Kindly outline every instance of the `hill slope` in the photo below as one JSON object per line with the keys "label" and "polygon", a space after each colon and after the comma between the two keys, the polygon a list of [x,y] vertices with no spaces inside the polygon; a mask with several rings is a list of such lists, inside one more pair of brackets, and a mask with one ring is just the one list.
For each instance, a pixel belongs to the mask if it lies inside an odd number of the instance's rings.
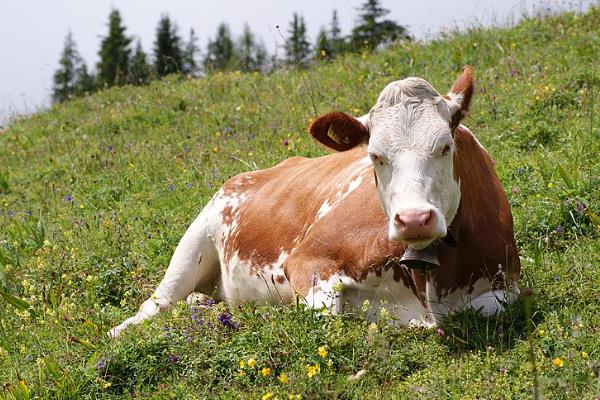
{"label": "hill slope", "polygon": [[[600,11],[594,8],[585,14],[526,20],[514,28],[478,30],[451,35],[427,44],[404,44],[375,55],[350,56],[303,73],[280,71],[272,75],[217,74],[206,79],[188,81],[164,80],[145,87],[114,88],[15,123],[0,135],[0,326],[0,379],[6,396],[71,398],[154,397],[267,398],[301,394],[306,398],[531,398],[536,389],[547,399],[590,398],[599,394],[600,342],[600,160],[599,97]],[[467,124],[491,153],[511,201],[519,245],[523,252],[523,287],[531,287],[535,293],[499,316],[487,319],[467,313],[450,317],[440,331],[393,328],[384,323],[370,325],[356,316],[324,317],[299,307],[244,307],[229,311],[240,330],[228,330],[217,319],[225,305],[192,311],[182,306],[130,331],[119,341],[109,341],[103,333],[132,313],[157,284],[184,229],[226,177],[254,168],[264,168],[293,155],[317,156],[325,153],[304,132],[314,115],[336,109],[359,115],[368,111],[385,83],[408,76],[422,76],[442,92],[448,88],[464,63],[474,66],[478,88]]]}

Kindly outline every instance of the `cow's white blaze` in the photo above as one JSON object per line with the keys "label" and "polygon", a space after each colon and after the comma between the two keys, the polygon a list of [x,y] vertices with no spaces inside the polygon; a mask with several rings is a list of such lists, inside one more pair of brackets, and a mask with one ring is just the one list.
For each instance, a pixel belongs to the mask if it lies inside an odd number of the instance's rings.
{"label": "cow's white blaze", "polygon": [[[425,81],[419,78],[409,78],[389,84],[381,93],[377,102],[366,118],[359,119],[366,124],[370,134],[368,151],[374,166],[378,180],[378,191],[384,212],[389,219],[389,238],[396,241],[401,240],[418,249],[426,247],[434,240],[445,236],[449,225],[457,212],[460,200],[460,192],[459,183],[454,179],[453,166],[453,140],[449,123],[453,113],[460,108],[461,95],[447,100]],[[399,228],[395,217],[412,210],[431,213],[433,222],[424,237],[407,237]]]}

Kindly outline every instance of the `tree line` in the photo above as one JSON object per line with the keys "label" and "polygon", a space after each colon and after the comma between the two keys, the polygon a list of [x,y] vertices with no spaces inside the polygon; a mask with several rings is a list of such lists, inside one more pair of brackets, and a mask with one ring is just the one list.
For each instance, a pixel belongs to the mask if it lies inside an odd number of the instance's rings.
{"label": "tree line", "polygon": [[263,43],[252,32],[247,24],[238,38],[234,38],[225,22],[219,25],[214,38],[209,40],[206,49],[203,53],[198,44],[198,38],[192,28],[186,41],[182,38],[176,24],[164,13],[158,22],[151,56],[144,51],[140,40],[127,35],[121,15],[117,9],[113,9],[109,15],[107,35],[102,38],[95,71],[90,71],[78,51],[71,32],[67,34],[57,69],[53,77],[53,102],[63,102],[73,97],[82,96],[103,88],[128,84],[141,85],[170,74],[180,74],[187,77],[198,77],[216,71],[235,71],[268,73],[280,67],[305,68],[314,62],[331,60],[344,53],[370,51],[385,47],[398,40],[411,40],[406,28],[385,17],[390,11],[382,7],[379,0],[367,0],[359,7],[356,24],[348,36],[342,35],[336,10],[334,10],[329,28],[321,28],[315,42],[311,43],[307,36],[305,19],[295,12],[290,23],[284,45],[285,57],[280,59],[275,55],[269,55]]}

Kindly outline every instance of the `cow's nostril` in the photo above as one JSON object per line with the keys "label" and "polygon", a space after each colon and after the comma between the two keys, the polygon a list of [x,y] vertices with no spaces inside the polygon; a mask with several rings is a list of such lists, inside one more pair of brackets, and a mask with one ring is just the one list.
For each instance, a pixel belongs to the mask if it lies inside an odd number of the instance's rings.
{"label": "cow's nostril", "polygon": [[405,224],[401,218],[399,214],[396,214],[395,216],[395,220],[396,224],[402,227],[406,225]]}

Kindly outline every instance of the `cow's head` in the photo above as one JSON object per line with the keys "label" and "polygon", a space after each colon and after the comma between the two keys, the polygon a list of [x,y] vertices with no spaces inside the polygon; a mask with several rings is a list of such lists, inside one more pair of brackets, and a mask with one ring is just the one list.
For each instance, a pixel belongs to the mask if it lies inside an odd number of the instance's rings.
{"label": "cow's head", "polygon": [[435,240],[446,236],[448,226],[456,215],[460,200],[459,183],[454,175],[453,162],[454,147],[453,132],[468,109],[473,90],[472,71],[467,65],[446,96],[442,96],[425,80],[413,77],[388,84],[381,93],[376,103],[367,115],[355,118],[340,112],[329,113],[318,118],[310,127],[310,132],[320,143],[338,151],[344,151],[361,144],[368,144],[367,150],[374,166],[378,192],[384,212],[389,220],[389,240],[402,241],[416,249],[423,249]]}

